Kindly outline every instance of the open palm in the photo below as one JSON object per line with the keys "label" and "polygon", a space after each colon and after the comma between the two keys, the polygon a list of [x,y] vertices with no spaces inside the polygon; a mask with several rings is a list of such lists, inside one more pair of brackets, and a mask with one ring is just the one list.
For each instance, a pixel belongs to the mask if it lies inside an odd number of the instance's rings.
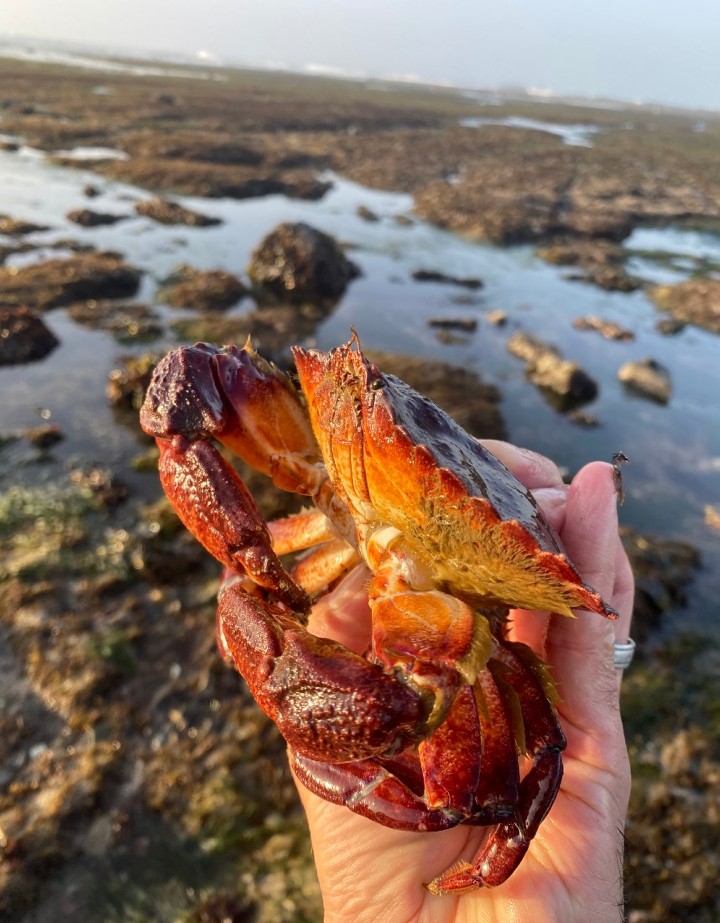
{"label": "open palm", "polygon": [[[529,644],[549,663],[561,697],[558,711],[567,742],[561,791],[517,871],[500,887],[450,896],[434,896],[423,886],[458,860],[472,861],[486,835],[485,829],[462,825],[446,831],[427,834],[393,831],[315,796],[299,786],[309,823],[327,923],[374,921],[432,923],[495,921],[546,923],[615,923],[622,919],[622,831],[629,797],[630,773],[619,711],[618,681],[613,664],[613,641],[627,641],[633,593],[632,575],[618,536],[615,494],[610,466],[596,462],[583,468],[569,487],[563,484],[557,468],[546,459],[500,442],[485,443],[534,494],[584,579],[621,613],[613,624],[595,614],[580,612],[577,619],[518,610],[512,614],[511,639]],[[316,606],[310,630],[361,651],[366,646],[369,629],[364,573],[356,570],[335,592]]]}

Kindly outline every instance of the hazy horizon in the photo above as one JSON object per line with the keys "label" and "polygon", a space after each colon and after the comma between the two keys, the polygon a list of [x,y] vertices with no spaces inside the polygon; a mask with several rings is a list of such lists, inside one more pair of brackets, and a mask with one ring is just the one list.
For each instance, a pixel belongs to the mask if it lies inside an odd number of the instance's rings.
{"label": "hazy horizon", "polygon": [[0,9],[0,40],[42,40],[111,47],[130,53],[188,56],[197,62],[400,79],[491,90],[511,86],[561,95],[720,110],[720,56],[716,53],[720,30],[720,6],[707,0],[689,0],[682,7],[639,0],[632,5],[614,0],[581,8],[571,0],[547,0],[542,5],[523,0],[507,0],[503,4],[465,0],[428,1],[419,14],[411,0],[396,0],[391,8],[376,0],[351,7],[349,0],[307,0],[301,5],[286,0],[166,0],[106,0],[101,6],[94,0],[55,0],[50,8],[45,0],[23,0],[23,4]]}

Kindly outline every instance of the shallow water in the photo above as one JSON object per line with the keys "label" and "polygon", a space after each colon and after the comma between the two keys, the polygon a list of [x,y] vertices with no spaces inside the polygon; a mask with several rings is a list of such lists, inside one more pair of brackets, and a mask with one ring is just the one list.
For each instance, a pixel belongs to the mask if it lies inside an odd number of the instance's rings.
{"label": "shallow water", "polygon": [[495,125],[541,131],[558,136],[569,146],[579,146],[588,147],[592,146],[592,137],[603,129],[593,124],[565,124],[514,116],[509,116],[501,118],[473,117],[461,119],[460,124],[464,127],[475,127],[480,128],[486,125]]}
{"label": "shallow water", "polygon": [[[410,196],[370,190],[335,178],[335,187],[321,202],[305,202],[277,196],[241,201],[177,197],[185,206],[222,219],[223,224],[208,228],[166,227],[134,213],[134,202],[151,197],[146,191],[100,178],[88,170],[48,165],[37,152],[26,149],[0,153],[4,213],[51,226],[24,239],[46,244],[68,239],[118,251],[146,273],[137,300],[151,302],[158,283],[183,261],[201,269],[222,268],[242,275],[254,245],[280,221],[306,221],[345,242],[362,271],[336,310],[315,333],[318,346],[329,347],[347,339],[353,324],[365,346],[442,359],[478,371],[484,380],[498,385],[503,395],[503,412],[511,440],[549,454],[571,473],[593,458],[607,459],[620,449],[632,460],[625,470],[626,501],[621,520],[661,536],[686,539],[700,549],[706,566],[693,584],[690,605],[665,624],[667,633],[682,627],[720,634],[717,600],[720,583],[720,541],[703,519],[704,505],[720,503],[720,338],[690,326],[675,337],[662,337],[654,327],[659,314],[643,293],[612,293],[564,278],[565,270],[537,260],[530,247],[499,248],[472,243],[419,221],[404,227],[394,220],[413,209]],[[121,347],[109,334],[77,326],[62,309],[45,316],[62,345],[41,363],[0,369],[0,433],[5,434],[50,419],[60,425],[67,438],[52,452],[61,461],[76,456],[108,464],[127,479],[123,468],[139,448],[132,430],[119,426],[103,395],[107,376],[119,356],[145,351],[148,346]],[[588,409],[601,423],[596,429],[581,428],[553,409],[524,377],[522,363],[505,351],[509,334],[520,328],[540,336],[580,363],[600,384],[600,396]],[[669,368],[675,391],[668,407],[628,395],[616,379],[617,370],[626,360],[650,356]],[[636,231],[627,244],[633,250],[662,249],[681,256],[720,258],[719,238],[672,229]],[[634,330],[633,342],[612,342],[572,327],[572,318],[591,313]],[[445,315],[477,318],[477,333],[460,335],[453,343],[440,342],[426,319]],[[128,216],[114,226],[86,229],[67,221],[65,213],[81,206]],[[410,276],[415,269],[439,270],[451,276],[482,278],[484,286],[478,293],[442,283],[416,283]],[[664,270],[641,258],[630,270],[658,282]],[[8,265],[55,256],[63,252],[43,249],[9,259]],[[490,309],[501,309],[509,315],[506,328],[494,327],[483,316]],[[364,221],[355,212],[363,204],[380,217],[378,222]],[[90,202],[81,191],[89,182],[102,192]],[[683,277],[675,263],[673,279]]]}

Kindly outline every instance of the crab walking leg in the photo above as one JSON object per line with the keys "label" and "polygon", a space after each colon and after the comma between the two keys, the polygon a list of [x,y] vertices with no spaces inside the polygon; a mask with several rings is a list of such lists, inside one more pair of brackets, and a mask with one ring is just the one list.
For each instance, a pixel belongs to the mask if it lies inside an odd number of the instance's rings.
{"label": "crab walking leg", "polygon": [[309,595],[314,596],[358,563],[359,558],[355,549],[339,538],[318,547],[302,558],[292,567],[290,572],[293,580],[303,588]]}
{"label": "crab walking leg", "polygon": [[308,612],[310,604],[307,594],[288,575],[271,546],[271,539],[266,525],[242,479],[212,444],[202,439],[191,441],[183,436],[175,436],[172,440],[156,439],[160,449],[159,473],[162,485],[171,503],[184,525],[214,557],[229,568],[247,573],[255,583],[273,590],[278,598],[298,612]]}
{"label": "crab walking leg", "polygon": [[403,761],[391,759],[385,760],[367,759],[339,764],[332,764],[312,759],[291,751],[290,760],[293,771],[300,782],[313,793],[333,803],[347,807],[356,813],[394,829],[409,831],[432,832],[455,826],[464,819],[453,808],[429,808],[422,795],[414,792],[405,779],[411,773]]}
{"label": "crab walking leg", "polygon": [[307,632],[292,612],[283,606],[271,603],[247,578],[236,576],[225,582],[220,590],[217,621],[218,641],[221,650],[243,676],[260,707],[274,721],[292,749],[298,753],[321,761],[344,762],[379,755],[391,755],[413,744],[426,733],[428,706],[423,697],[398,679],[333,640],[317,637]]}
{"label": "crab walking leg", "polygon": [[297,514],[273,520],[268,523],[268,527],[272,540],[273,549],[279,555],[285,554],[309,548],[337,538],[337,535],[327,517],[319,509],[302,510]]}
{"label": "crab walking leg", "polygon": [[506,881],[519,865],[539,827],[552,806],[560,786],[563,771],[561,758],[566,742],[553,707],[548,699],[548,678],[541,664],[530,648],[522,644],[508,643],[497,648],[492,659],[502,665],[501,674],[518,696],[524,720],[526,749],[533,759],[533,765],[520,783],[516,820],[499,824],[472,863],[461,861],[429,883],[428,888],[434,894],[455,893],[484,887],[495,887]]}

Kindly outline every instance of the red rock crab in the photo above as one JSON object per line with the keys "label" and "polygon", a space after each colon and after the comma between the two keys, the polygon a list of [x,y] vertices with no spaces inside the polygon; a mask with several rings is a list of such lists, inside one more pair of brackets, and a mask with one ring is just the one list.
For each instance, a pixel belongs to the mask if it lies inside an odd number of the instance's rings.
{"label": "red rock crab", "polygon": [[[617,615],[580,577],[528,491],[487,451],[434,404],[366,359],[355,339],[329,352],[293,348],[300,388],[250,347],[196,345],[171,352],[157,366],[140,415],[144,430],[158,439],[162,485],[183,522],[205,548],[237,576],[224,582],[219,599],[217,626],[220,648],[242,674],[261,708],[273,719],[287,741],[296,777],[312,792],[385,825],[404,830],[438,831],[460,823],[493,826],[478,856],[441,874],[427,886],[437,894],[501,884],[518,866],[560,788],[565,741],[554,710],[555,689],[546,667],[530,648],[505,638],[506,616],[511,607],[567,614],[579,606],[611,618]],[[313,599],[360,560],[370,569],[371,643],[364,657],[306,630],[305,624]],[[280,487],[312,498],[315,508],[266,524],[241,478],[215,445],[215,440],[270,477]],[[305,550],[288,572],[278,556]]]}

